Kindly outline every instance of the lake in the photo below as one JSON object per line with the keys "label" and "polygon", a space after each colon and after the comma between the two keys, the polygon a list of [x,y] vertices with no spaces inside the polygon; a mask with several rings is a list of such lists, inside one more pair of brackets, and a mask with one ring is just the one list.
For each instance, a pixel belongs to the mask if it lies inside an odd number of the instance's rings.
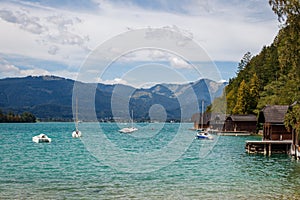
{"label": "lake", "polygon": [[[127,125],[112,123],[80,123],[79,127],[83,135],[82,139],[75,139],[71,137],[74,127],[74,123],[37,123],[33,124],[0,124],[0,199],[258,199],[300,199],[300,163],[287,155],[276,155],[268,156],[247,154],[244,149],[246,140],[261,140],[256,136],[218,136],[214,135],[215,139],[211,141],[194,139],[195,132],[190,130],[192,124],[151,123],[137,124],[139,130],[129,135],[119,133],[118,130]],[[45,133],[52,139],[52,143],[32,143],[32,137],[41,133]]]}

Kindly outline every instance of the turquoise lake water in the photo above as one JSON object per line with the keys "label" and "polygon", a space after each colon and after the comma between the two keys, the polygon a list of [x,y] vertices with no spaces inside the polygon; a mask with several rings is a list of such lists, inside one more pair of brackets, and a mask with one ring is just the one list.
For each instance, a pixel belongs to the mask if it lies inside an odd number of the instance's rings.
{"label": "turquoise lake water", "polygon": [[[244,148],[246,140],[260,140],[260,137],[250,136],[218,136],[212,141],[197,140],[193,139],[195,132],[188,130],[193,124],[138,124],[139,130],[131,135],[119,134],[117,124],[111,123],[80,123],[80,129],[83,135],[81,139],[72,139],[71,134],[74,129],[74,123],[37,123],[35,124],[0,124],[0,199],[259,199],[300,199],[300,163],[285,155],[273,155],[269,157],[261,155],[247,155]],[[43,143],[37,144],[32,142],[32,137],[41,133],[46,133],[52,140],[52,144]]]}

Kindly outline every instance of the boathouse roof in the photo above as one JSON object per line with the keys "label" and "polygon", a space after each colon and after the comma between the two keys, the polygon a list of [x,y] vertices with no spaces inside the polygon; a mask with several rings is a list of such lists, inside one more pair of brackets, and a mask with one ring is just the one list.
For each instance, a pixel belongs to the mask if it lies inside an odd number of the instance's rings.
{"label": "boathouse roof", "polygon": [[232,121],[241,122],[256,122],[257,120],[256,115],[250,114],[246,114],[248,115],[231,115],[226,118],[226,120],[230,120],[231,119]]}
{"label": "boathouse roof", "polygon": [[287,111],[289,107],[288,105],[268,105],[264,107],[259,114],[259,122],[262,123],[283,123],[284,121],[284,117],[287,112]]}

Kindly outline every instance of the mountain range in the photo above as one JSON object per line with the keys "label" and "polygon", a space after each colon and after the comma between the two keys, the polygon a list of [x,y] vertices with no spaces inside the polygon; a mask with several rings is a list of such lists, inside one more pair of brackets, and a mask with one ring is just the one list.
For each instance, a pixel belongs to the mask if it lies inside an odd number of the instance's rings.
{"label": "mountain range", "polygon": [[[98,120],[125,120],[130,110],[134,111],[134,119],[138,121],[161,120],[189,120],[194,113],[202,110],[202,100],[204,103],[204,109],[212,102],[214,98],[221,96],[224,88],[227,83],[220,83],[205,79],[201,79],[195,82],[183,84],[158,84],[148,88],[136,88],[126,85],[116,84],[118,85],[107,85],[99,83],[91,83],[75,82],[74,80],[53,76],[29,76],[20,78],[6,78],[0,80],[0,109],[5,112],[11,111],[16,113],[29,112],[33,113],[36,117],[42,120],[72,120],[74,116],[72,110],[72,104],[74,109],[73,87],[75,83],[85,88],[90,88],[96,84],[95,95],[95,109]],[[82,113],[78,113],[81,120],[90,120]]]}

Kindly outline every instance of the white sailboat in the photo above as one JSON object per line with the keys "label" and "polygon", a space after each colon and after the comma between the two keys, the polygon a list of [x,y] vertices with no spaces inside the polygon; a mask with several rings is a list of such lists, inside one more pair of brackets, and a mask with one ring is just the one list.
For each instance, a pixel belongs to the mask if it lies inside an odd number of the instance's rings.
{"label": "white sailboat", "polygon": [[76,97],[76,106],[75,121],[75,129],[76,127],[75,131],[72,132],[72,136],[73,138],[77,138],[81,137],[82,133],[81,135],[81,131],[79,131],[78,126],[79,121],[78,118],[78,100]]}
{"label": "white sailboat", "polygon": [[126,127],[119,130],[120,133],[131,133],[138,130],[138,129],[133,126],[133,110],[132,112],[131,123],[131,127]]}
{"label": "white sailboat", "polygon": [[207,139],[212,140],[214,139],[212,135],[208,132],[208,129],[205,130],[203,127],[204,119],[204,110],[203,112],[204,106],[204,102],[202,99],[202,105],[201,120],[201,129],[196,131],[198,131],[198,133],[197,133],[195,138],[198,139]]}

